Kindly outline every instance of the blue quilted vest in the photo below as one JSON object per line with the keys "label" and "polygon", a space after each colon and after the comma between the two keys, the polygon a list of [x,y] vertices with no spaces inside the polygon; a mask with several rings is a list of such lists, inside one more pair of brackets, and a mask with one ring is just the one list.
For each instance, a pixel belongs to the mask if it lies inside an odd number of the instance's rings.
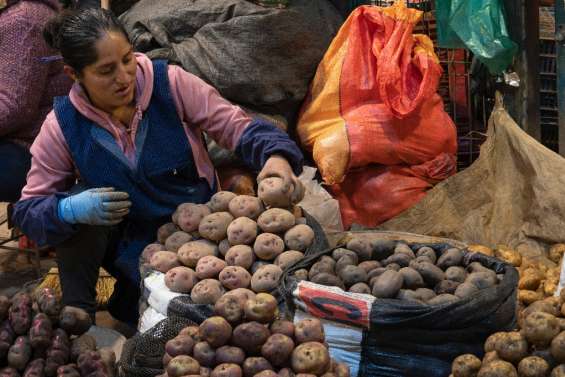
{"label": "blue quilted vest", "polygon": [[171,96],[167,72],[167,63],[163,61],[153,61],[154,85],[149,107],[144,113],[135,138],[136,148],[136,165],[132,167],[110,133],[81,114],[75,108],[68,97],[59,97],[55,99],[54,110],[85,188],[106,187],[113,187],[117,190],[128,192],[132,203],[131,211],[123,222],[123,237],[118,247],[114,264],[119,274],[137,284],[140,279],[138,264],[139,256],[145,246],[155,240],[158,227],[170,220],[171,215],[179,204],[185,202],[204,203],[208,201],[215,190],[215,186],[211,188],[206,180],[198,176],[191,148]]}

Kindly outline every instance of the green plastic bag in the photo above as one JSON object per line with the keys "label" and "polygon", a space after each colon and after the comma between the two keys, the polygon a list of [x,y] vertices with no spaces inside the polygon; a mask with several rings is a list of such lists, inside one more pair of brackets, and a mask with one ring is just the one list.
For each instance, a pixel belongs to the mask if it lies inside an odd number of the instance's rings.
{"label": "green plastic bag", "polygon": [[502,0],[442,0],[436,2],[436,19],[438,30],[438,46],[444,48],[468,48],[478,60],[485,64],[492,74],[499,74],[510,65],[517,50],[517,45],[510,39],[506,25]]}

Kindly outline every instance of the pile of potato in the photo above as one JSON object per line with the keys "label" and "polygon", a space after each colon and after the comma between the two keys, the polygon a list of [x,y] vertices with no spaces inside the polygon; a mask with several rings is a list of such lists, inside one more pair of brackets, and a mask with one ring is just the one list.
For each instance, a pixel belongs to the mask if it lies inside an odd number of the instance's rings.
{"label": "pile of potato", "polygon": [[96,340],[85,333],[92,324],[91,318],[83,309],[67,306],[62,308],[59,300],[51,289],[45,287],[36,296],[34,301],[27,293],[18,293],[11,300],[4,296],[0,296],[0,377],[81,377],[101,377],[114,375],[116,361],[114,352],[106,349],[97,350]]}
{"label": "pile of potato", "polygon": [[348,242],[346,248],[335,249],[330,256],[323,256],[308,269],[299,269],[292,274],[298,280],[307,280],[323,285],[334,286],[356,293],[371,294],[378,298],[394,298],[433,305],[454,301],[466,297],[486,288],[496,285],[501,277],[478,262],[470,263],[467,267],[462,267],[464,252],[457,248],[451,248],[440,253],[428,246],[420,246],[412,248],[404,242],[399,242],[361,237],[355,237]]}
{"label": "pile of potato", "polygon": [[331,359],[326,345],[323,326],[318,319],[305,319],[295,325],[289,321],[276,319],[278,313],[277,301],[272,295],[265,293],[256,294],[244,288],[239,288],[222,296],[215,305],[215,316],[208,318],[199,326],[190,326],[183,329],[177,336],[166,343],[163,361],[165,372],[161,377],[315,377],[349,377],[349,367],[345,364],[337,363]]}
{"label": "pile of potato", "polygon": [[549,297],[534,303],[520,313],[519,318],[520,331],[506,332],[499,332],[492,335],[486,340],[484,347],[485,354],[482,360],[471,354],[461,355],[454,360],[452,367],[452,377],[459,377],[561,377],[565,377],[565,289],[559,297]]}
{"label": "pile of potato", "polygon": [[189,294],[196,304],[214,304],[227,291],[242,288],[250,288],[255,292],[270,292],[276,288],[283,271],[287,266],[304,257],[304,253],[314,240],[314,232],[307,224],[299,208],[292,206],[303,197],[301,185],[293,190],[284,187],[281,178],[273,177],[261,181],[258,188],[258,197],[239,195],[225,191],[217,192],[207,204],[184,203],[179,206],[172,217],[173,222],[163,225],[158,232],[158,243],[148,245],[143,252],[142,261],[148,262],[151,268],[165,273],[165,283],[171,291]]}

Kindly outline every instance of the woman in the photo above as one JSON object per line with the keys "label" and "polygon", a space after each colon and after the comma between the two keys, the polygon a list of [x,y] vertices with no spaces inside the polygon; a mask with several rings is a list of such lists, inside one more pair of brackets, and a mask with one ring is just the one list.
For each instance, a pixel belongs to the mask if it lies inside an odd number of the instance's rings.
{"label": "woman", "polygon": [[[258,180],[270,176],[281,176],[291,191],[302,168],[302,155],[296,144],[274,126],[248,117],[241,109],[226,102],[215,90],[193,75],[163,61],[151,62],[144,54],[135,54],[122,26],[111,12],[100,9],[88,9],[79,12],[62,14],[45,29],[45,36],[49,43],[60,50],[65,63],[64,70],[75,82],[68,97],[56,99],[53,111],[48,115],[32,148],[32,166],[21,199],[14,207],[13,221],[29,236],[40,244],[55,244],[63,295],[63,304],[82,308],[93,314],[95,310],[95,288],[99,265],[104,267],[118,279],[108,310],[116,318],[129,323],[136,323],[139,286],[138,258],[144,246],[154,241],[158,227],[169,220],[177,205],[184,202],[205,203],[218,188],[216,176],[203,143],[203,130],[223,147],[233,150],[251,167],[260,172]],[[86,190],[77,192],[76,177]]]}
{"label": "woman", "polygon": [[59,10],[58,0],[12,0],[4,1],[0,0],[0,161],[2,161],[0,172],[0,202],[15,202],[20,196],[30,166],[31,158],[29,147],[38,133],[41,125],[47,114],[52,108],[53,97],[67,93],[72,83],[63,73],[60,62],[48,61],[54,52],[41,37],[41,31],[49,19],[56,15]]}

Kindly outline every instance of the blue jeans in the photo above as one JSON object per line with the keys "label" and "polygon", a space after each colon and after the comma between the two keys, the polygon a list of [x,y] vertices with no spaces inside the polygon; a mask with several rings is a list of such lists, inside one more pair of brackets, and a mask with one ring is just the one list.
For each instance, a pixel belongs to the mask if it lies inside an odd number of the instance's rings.
{"label": "blue jeans", "polygon": [[9,141],[0,140],[0,202],[15,202],[20,198],[22,188],[25,186],[27,174],[31,166],[31,155],[27,149]]}

